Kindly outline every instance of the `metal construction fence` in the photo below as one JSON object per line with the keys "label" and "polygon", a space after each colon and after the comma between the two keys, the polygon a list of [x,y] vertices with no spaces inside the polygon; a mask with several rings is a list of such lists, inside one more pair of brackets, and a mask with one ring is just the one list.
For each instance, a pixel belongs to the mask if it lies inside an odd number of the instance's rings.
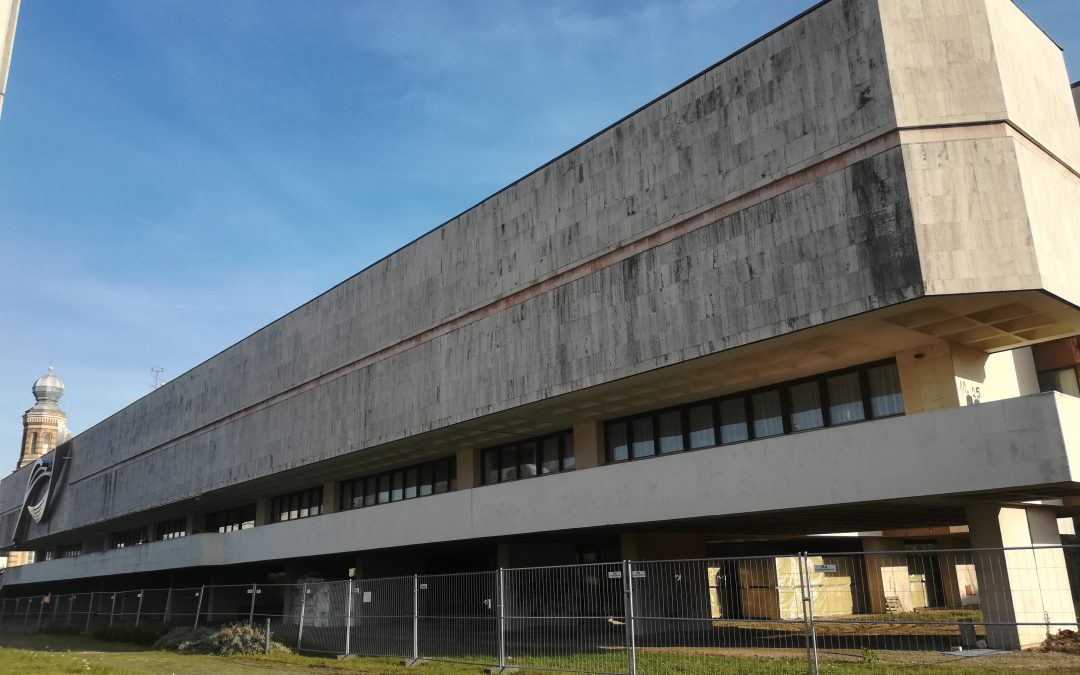
{"label": "metal construction fence", "polygon": [[921,548],[906,550],[587,564],[370,579],[279,584],[222,585],[0,598],[0,626],[72,626],[88,633],[105,626],[209,626],[240,621],[269,626],[273,639],[305,653],[379,656],[448,661],[503,668],[514,667],[598,673],[715,673],[718,659],[772,655],[774,672],[817,672],[822,655],[873,650],[944,651],[982,647],[1013,649],[1034,645],[1060,630],[1077,628],[1076,600],[1080,585],[1080,547],[1047,547],[947,550]]}

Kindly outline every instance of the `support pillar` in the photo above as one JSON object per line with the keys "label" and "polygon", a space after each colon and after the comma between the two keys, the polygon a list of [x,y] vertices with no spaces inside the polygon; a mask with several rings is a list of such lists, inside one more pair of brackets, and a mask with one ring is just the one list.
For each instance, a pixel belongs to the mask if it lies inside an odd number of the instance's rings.
{"label": "support pillar", "polygon": [[456,490],[462,490],[469,489],[480,485],[480,468],[477,460],[478,452],[474,449],[459,450],[456,454]]}
{"label": "support pillar", "polygon": [[575,470],[593,468],[604,464],[603,439],[603,432],[602,423],[598,421],[586,421],[574,425],[573,430],[575,461]]}
{"label": "support pillar", "polygon": [[974,552],[979,598],[984,615],[987,625],[987,647],[1000,649],[1020,649],[1039,645],[1049,633],[1054,634],[1063,629],[1076,630],[1077,619],[1055,514],[1051,509],[1039,506],[1005,506],[989,504],[968,506],[967,514],[972,546],[977,549],[992,549]]}
{"label": "support pillar", "polygon": [[339,500],[338,497],[338,488],[339,484],[336,479],[324,481],[322,488],[322,493],[323,497],[321,514],[329,514],[338,511]]}

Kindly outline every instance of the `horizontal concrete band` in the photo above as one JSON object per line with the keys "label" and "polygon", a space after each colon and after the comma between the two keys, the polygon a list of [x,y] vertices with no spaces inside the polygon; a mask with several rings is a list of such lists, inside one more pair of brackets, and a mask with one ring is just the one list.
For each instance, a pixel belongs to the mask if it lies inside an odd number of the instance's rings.
{"label": "horizontal concrete band", "polygon": [[605,268],[610,267],[716,221],[757,205],[842,170],[868,158],[906,143],[939,142],[1010,136],[1039,149],[1070,171],[1076,172],[1008,121],[993,121],[967,124],[895,129],[838,149],[832,154],[766,183],[703,208],[675,222],[663,223],[614,249],[583,260],[527,287],[479,307],[468,310],[307,381],[171,439],[166,442],[132,455],[118,463],[72,480],[73,484],[88,480],[137,461],[147,456],[245,417],[447,334],[468,324],[507,310]]}
{"label": "horizontal concrete band", "polygon": [[7,585],[197,566],[226,565],[423,544],[610,526],[628,526],[765,511],[807,509],[880,500],[943,496],[963,492],[1009,491],[1027,486],[1075,482],[1080,454],[1080,399],[1049,393],[852,425],[484,487],[222,534],[202,534],[9,569],[4,576]]}

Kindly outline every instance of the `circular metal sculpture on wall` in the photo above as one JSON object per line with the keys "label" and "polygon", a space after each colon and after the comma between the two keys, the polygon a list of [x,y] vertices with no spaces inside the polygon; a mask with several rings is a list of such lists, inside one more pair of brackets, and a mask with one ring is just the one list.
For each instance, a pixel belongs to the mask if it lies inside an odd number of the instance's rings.
{"label": "circular metal sculpture on wall", "polygon": [[24,498],[24,507],[35,523],[40,523],[45,515],[49,502],[51,482],[53,473],[52,468],[52,456],[38,458],[34,463],[28,480]]}

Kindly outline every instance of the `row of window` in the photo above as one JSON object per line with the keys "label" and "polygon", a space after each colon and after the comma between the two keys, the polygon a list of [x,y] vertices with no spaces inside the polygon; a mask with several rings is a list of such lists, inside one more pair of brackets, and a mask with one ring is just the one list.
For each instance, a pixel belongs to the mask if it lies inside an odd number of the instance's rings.
{"label": "row of window", "polygon": [[281,522],[319,515],[322,511],[323,499],[323,490],[321,486],[272,498],[271,503],[270,518],[271,522]]}
{"label": "row of window", "polygon": [[242,530],[251,528],[255,526],[256,510],[256,505],[252,503],[246,505],[207,514],[205,531],[222,533]]}
{"label": "row of window", "polygon": [[606,461],[611,463],[774,436],[808,430],[903,414],[904,410],[896,364],[890,361],[790,382],[765,389],[746,392],[608,422],[605,429]]}
{"label": "row of window", "polygon": [[494,484],[573,470],[575,466],[574,444],[572,431],[567,430],[548,435],[485,449],[481,452],[483,485]]}
{"label": "row of window", "polygon": [[110,547],[116,549],[139,545],[147,543],[148,539],[148,531],[146,526],[141,526],[113,533],[110,538]]}
{"label": "row of window", "polygon": [[448,492],[456,489],[456,462],[453,456],[418,465],[342,482],[340,486],[340,510],[347,510]]}
{"label": "row of window", "polygon": [[[605,461],[612,463],[738,442],[904,414],[897,365],[890,361],[877,363],[677,407],[610,421],[605,426]],[[340,487],[340,510],[348,510],[448,492],[456,488],[456,458],[448,457],[426,463],[341,482]],[[488,485],[574,470],[575,460],[572,430],[563,431],[481,450],[482,483]],[[320,515],[323,511],[323,487],[316,487],[272,498],[270,505],[270,522],[280,522]],[[256,507],[254,503],[206,514],[206,532],[229,532],[255,527]],[[123,548],[148,542],[148,528],[144,525],[111,534],[110,547]],[[154,529],[157,541],[187,536],[187,520],[183,517],[159,522]],[[57,557],[76,557],[82,552],[81,543],[55,549]]]}

